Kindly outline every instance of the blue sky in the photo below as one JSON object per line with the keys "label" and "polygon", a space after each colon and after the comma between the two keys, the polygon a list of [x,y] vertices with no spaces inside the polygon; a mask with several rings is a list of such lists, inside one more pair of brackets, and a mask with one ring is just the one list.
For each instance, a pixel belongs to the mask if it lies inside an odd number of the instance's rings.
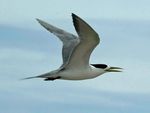
{"label": "blue sky", "polygon": [[[33,0],[29,1],[29,0],[24,1],[16,0],[11,1],[7,0],[0,0],[0,48],[0,93],[0,110],[4,113],[46,113],[48,112],[63,113],[69,112],[74,113],[95,113],[99,112],[108,113],[134,113],[149,112],[150,96],[150,71],[149,73],[150,64],[149,60],[150,56],[149,50],[150,34],[149,30],[150,24],[150,17],[149,13],[150,9],[150,1],[146,0],[125,0],[127,1],[119,0],[97,0],[93,1],[79,0],[74,1],[70,0],[64,0],[60,1],[56,0],[41,0],[37,1]],[[39,18],[64,29],[70,32],[75,33],[72,23],[71,14],[72,12],[78,15],[87,21],[99,34],[101,39],[101,43],[94,51],[90,60],[93,63],[105,63],[111,66],[119,66],[124,68],[124,73],[108,73],[94,79],[82,81],[66,81],[60,80],[52,82],[45,82],[40,79],[36,79],[21,81],[19,79],[31,76],[35,76],[49,71],[55,69],[61,65],[61,42],[51,34],[49,33],[36,22],[35,18]]]}

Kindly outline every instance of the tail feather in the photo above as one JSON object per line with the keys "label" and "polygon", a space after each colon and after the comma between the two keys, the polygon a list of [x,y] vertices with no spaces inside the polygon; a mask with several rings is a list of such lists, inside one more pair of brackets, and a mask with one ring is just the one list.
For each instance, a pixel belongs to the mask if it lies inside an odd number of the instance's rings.
{"label": "tail feather", "polygon": [[41,78],[38,76],[32,76],[34,77],[29,77],[21,79],[22,80],[24,80],[36,78]]}
{"label": "tail feather", "polygon": [[49,73],[44,73],[46,74],[42,74],[37,76],[29,77],[21,79],[22,80],[24,80],[36,78],[47,78],[48,75],[49,77]]}

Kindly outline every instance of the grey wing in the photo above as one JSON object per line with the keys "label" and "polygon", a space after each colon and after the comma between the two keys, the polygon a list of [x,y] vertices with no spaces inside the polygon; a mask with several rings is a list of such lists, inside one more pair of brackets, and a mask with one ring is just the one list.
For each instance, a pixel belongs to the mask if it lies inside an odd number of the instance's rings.
{"label": "grey wing", "polygon": [[78,68],[85,67],[89,65],[89,59],[91,54],[94,49],[99,43],[100,40],[98,35],[86,22],[76,15],[74,14],[72,14],[74,26],[76,31],[79,36],[80,42],[75,48],[72,53],[68,63],[66,67],[67,68]]}
{"label": "grey wing", "polygon": [[75,47],[79,42],[79,41],[78,37],[61,29],[49,24],[48,23],[43,21],[39,19],[36,20],[45,28],[50,32],[57,36],[62,42],[63,44],[62,53],[63,63],[61,67],[62,67],[66,64],[67,64],[68,61],[70,57],[72,52]]}

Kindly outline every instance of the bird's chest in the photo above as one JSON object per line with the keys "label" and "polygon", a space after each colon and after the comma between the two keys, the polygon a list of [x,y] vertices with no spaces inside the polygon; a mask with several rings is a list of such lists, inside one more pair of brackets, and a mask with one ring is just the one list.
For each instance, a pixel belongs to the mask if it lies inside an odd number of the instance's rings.
{"label": "bird's chest", "polygon": [[61,74],[62,79],[71,80],[80,80],[94,78],[100,75],[100,71],[99,70],[95,70],[94,68],[94,70],[90,68],[85,68],[87,69],[82,68],[82,69],[75,70],[75,69],[70,70],[66,70],[63,72]]}

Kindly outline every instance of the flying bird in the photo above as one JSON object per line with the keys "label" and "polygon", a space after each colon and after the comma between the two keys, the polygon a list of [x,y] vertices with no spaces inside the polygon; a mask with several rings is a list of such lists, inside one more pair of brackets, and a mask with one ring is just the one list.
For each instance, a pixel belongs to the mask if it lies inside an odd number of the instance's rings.
{"label": "flying bird", "polygon": [[63,44],[62,51],[62,56],[63,62],[61,66],[56,70],[37,76],[25,78],[25,79],[38,78],[42,78],[46,81],[50,80],[50,81],[58,79],[69,80],[80,80],[91,79],[103,74],[107,72],[121,72],[121,69],[123,68],[117,67],[112,67],[105,64],[90,64],[89,62],[90,56],[92,52],[98,44],[99,44],[100,40],[99,36],[93,28],[82,19],[78,16],[72,13],[73,24],[78,35],[78,36],[75,35],[61,29],[45,22],[43,20],[37,19],[37,20],[43,27],[56,36],[61,40]]}

